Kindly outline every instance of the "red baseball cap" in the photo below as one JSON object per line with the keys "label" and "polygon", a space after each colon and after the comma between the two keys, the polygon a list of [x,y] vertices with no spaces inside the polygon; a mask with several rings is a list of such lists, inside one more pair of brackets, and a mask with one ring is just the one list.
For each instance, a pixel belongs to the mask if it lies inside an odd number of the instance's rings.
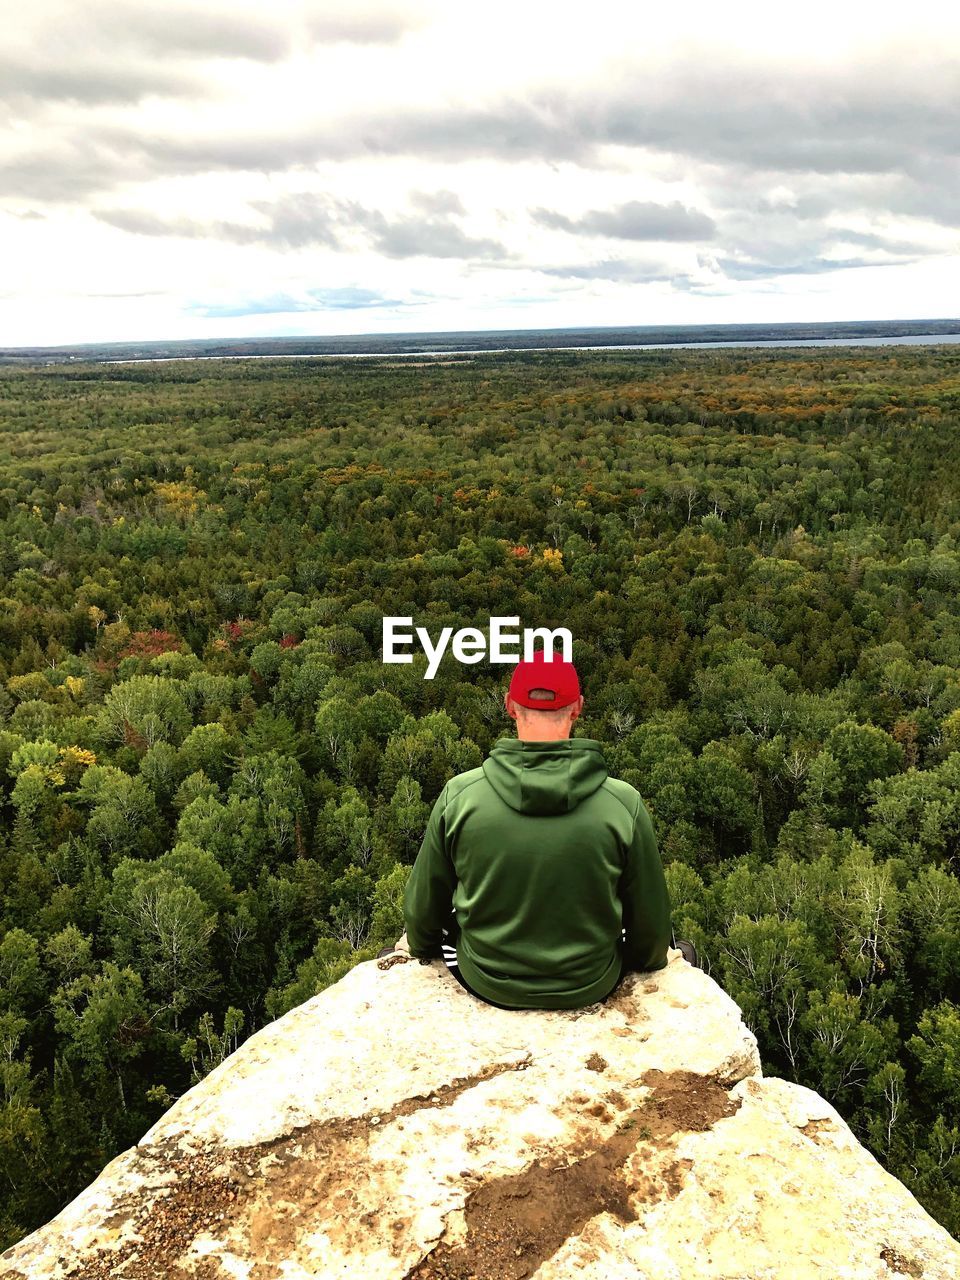
{"label": "red baseball cap", "polygon": [[[531,661],[521,661],[514,670],[508,692],[510,697],[520,705],[531,709],[546,710],[557,709],[570,705],[580,697],[581,693],[578,675],[574,665],[557,657],[548,661],[543,651],[536,651]],[[530,697],[535,689],[541,696]],[[551,696],[546,698],[543,691],[548,691]]]}

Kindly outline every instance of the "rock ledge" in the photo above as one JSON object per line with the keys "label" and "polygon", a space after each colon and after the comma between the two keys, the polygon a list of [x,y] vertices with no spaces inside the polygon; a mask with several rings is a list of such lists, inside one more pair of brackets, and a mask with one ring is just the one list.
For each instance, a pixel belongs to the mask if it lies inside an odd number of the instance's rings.
{"label": "rock ledge", "polygon": [[370,1280],[553,1280],[766,1280],[923,1278],[953,1280],[960,1274],[960,1247],[859,1144],[835,1110],[813,1091],[761,1075],[756,1045],[735,1004],[711,979],[673,953],[665,971],[630,977],[610,1002],[575,1011],[501,1011],[476,1001],[459,987],[440,963],[360,964],[340,982],[265,1028],[172,1106],[135,1147],[121,1154],[56,1218],[0,1256],[4,1280],[159,1280],[281,1280],[357,1276]]}

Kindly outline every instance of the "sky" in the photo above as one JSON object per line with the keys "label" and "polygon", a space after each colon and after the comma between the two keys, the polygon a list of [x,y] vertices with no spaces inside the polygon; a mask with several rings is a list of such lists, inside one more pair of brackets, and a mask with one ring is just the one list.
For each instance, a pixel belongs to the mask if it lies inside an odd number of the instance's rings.
{"label": "sky", "polygon": [[483,5],[436,0],[95,0],[1,2],[4,35],[0,55],[0,345],[478,329],[951,317],[960,312],[960,5],[937,2],[895,7],[845,0],[789,6],[751,2],[644,6],[632,0],[486,0]]}

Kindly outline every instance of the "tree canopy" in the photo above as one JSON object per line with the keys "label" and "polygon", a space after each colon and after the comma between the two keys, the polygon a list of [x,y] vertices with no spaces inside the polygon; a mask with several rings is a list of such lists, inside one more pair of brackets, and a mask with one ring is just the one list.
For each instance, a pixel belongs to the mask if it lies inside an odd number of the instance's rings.
{"label": "tree canopy", "polygon": [[758,1035],[766,1068],[822,1091],[870,1148],[954,1234],[960,1232],[960,603],[960,350],[919,346],[870,350],[554,352],[417,360],[227,361],[0,367],[0,1250],[49,1218],[245,1037],[332,982],[400,933],[402,890],[431,806],[450,775],[475,766],[509,725],[500,702],[509,668],[443,659],[432,681],[421,653],[408,665],[384,665],[379,650],[383,615],[410,616],[431,631],[486,626],[492,613],[570,630],[587,704],[577,732],[603,742],[612,771],[638,787],[652,815],[670,884],[677,935],[690,937]]}

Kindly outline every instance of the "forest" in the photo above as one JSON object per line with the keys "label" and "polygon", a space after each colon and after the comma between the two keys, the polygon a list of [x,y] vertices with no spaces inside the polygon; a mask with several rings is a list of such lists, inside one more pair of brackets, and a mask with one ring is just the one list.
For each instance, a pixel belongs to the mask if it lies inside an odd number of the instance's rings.
{"label": "forest", "polygon": [[422,651],[406,666],[381,662],[383,616],[410,616],[432,633],[487,624],[492,613],[570,631],[587,704],[576,734],[602,741],[611,770],[639,788],[653,819],[672,897],[676,934],[696,941],[705,969],[736,999],[759,1039],[765,1070],[809,1086],[831,1100],[871,1152],[956,1236],[960,1221],[960,347],[535,352],[428,359],[199,361],[0,367],[0,1251],[50,1218],[247,1036],[334,982],[402,932],[401,894],[432,804],[449,776],[474,766],[511,727],[501,704],[509,667],[444,658],[430,681]]}

